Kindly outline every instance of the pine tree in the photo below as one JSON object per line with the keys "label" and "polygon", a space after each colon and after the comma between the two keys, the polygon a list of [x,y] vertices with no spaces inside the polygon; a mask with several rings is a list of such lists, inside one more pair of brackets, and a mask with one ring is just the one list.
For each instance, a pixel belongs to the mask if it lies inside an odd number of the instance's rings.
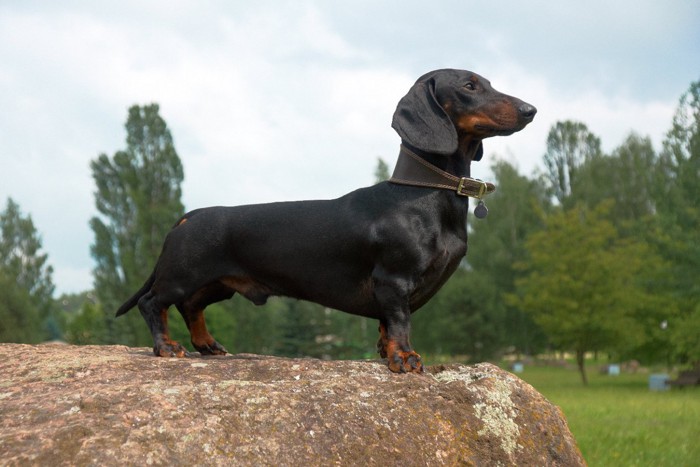
{"label": "pine tree", "polygon": [[95,292],[108,317],[108,341],[142,345],[150,343],[151,338],[140,316],[134,313],[115,323],[111,318],[116,308],[140,287],[152,271],[166,235],[174,223],[184,212],[180,186],[184,177],[182,165],[166,123],[160,116],[158,104],[131,106],[126,124],[127,137],[125,150],[116,152],[112,158],[103,153],[90,164],[96,185],[95,204],[100,215],[92,218],[90,224],[96,238],[90,250],[97,264],[94,270]]}
{"label": "pine tree", "polygon": [[571,121],[563,121],[555,124],[550,130],[547,140],[547,149],[543,159],[547,170],[546,176],[555,197],[561,204],[565,203],[572,193],[572,189],[576,182],[577,172],[583,163],[601,155],[601,144],[600,139],[590,132],[584,123]]}
{"label": "pine tree", "polygon": [[375,184],[388,180],[390,177],[389,167],[385,161],[379,157],[377,159],[377,165],[374,172],[375,180]]}
{"label": "pine tree", "polygon": [[47,263],[48,255],[41,252],[42,244],[31,217],[22,215],[18,204],[8,198],[6,209],[0,215],[0,325],[0,340],[18,342],[34,342],[53,337],[48,334],[48,327],[52,320],[51,314],[54,303],[52,296],[54,289],[52,278],[53,268]]}

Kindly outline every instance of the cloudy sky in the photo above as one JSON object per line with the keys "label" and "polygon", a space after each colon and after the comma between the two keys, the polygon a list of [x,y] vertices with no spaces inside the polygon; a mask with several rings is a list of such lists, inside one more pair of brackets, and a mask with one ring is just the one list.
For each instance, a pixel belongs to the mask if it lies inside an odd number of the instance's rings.
{"label": "cloudy sky", "polygon": [[489,2],[421,0],[295,1],[19,1],[0,0],[0,210],[11,196],[34,221],[52,265],[58,293],[83,291],[92,288],[90,246],[94,238],[87,222],[96,213],[89,162],[101,153],[113,154],[126,146],[124,125],[129,105],[157,102],[172,133],[185,170],[183,201],[187,209],[216,204],[231,205],[293,199],[332,198],[370,183],[379,155],[393,165],[400,141],[389,125],[396,104],[419,75],[436,68],[466,68],[487,77],[498,90],[520,97],[539,108],[535,121],[521,134],[487,141],[483,163],[473,168],[474,176],[488,177],[490,163],[500,157],[515,163],[526,176],[541,167],[547,132],[557,120],[578,119],[602,139],[605,151],[615,149],[632,130],[651,138],[659,148],[681,94],[700,76],[700,4],[688,0],[494,1]]}

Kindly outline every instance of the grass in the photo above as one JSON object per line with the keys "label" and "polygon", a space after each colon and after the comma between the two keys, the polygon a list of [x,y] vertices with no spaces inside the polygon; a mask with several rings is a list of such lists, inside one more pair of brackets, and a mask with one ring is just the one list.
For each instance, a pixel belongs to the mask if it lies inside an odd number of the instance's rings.
{"label": "grass", "polygon": [[565,413],[571,430],[589,466],[700,466],[700,388],[675,389],[662,392],[653,392],[648,389],[648,374],[622,374],[618,376],[599,375],[592,366],[588,373],[590,386],[584,387],[576,370],[546,367],[527,367],[518,376],[532,385]]}

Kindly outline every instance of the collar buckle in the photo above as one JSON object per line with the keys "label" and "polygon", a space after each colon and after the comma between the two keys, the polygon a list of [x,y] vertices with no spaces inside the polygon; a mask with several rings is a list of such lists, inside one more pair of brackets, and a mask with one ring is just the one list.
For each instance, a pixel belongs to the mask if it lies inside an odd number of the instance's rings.
{"label": "collar buckle", "polygon": [[461,196],[470,197],[481,199],[488,193],[488,183],[481,180],[468,177],[461,177],[458,186],[456,190],[457,195]]}

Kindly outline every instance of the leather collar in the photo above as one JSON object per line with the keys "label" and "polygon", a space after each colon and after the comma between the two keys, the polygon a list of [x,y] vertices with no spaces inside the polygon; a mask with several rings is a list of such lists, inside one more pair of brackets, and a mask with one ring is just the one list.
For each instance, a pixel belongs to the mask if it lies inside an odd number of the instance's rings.
{"label": "leather collar", "polygon": [[412,186],[444,189],[454,191],[459,196],[470,197],[481,199],[485,196],[494,192],[496,188],[494,184],[470,177],[460,177],[450,174],[431,164],[402,145],[401,146],[399,157],[392,176],[388,181],[392,183]]}

